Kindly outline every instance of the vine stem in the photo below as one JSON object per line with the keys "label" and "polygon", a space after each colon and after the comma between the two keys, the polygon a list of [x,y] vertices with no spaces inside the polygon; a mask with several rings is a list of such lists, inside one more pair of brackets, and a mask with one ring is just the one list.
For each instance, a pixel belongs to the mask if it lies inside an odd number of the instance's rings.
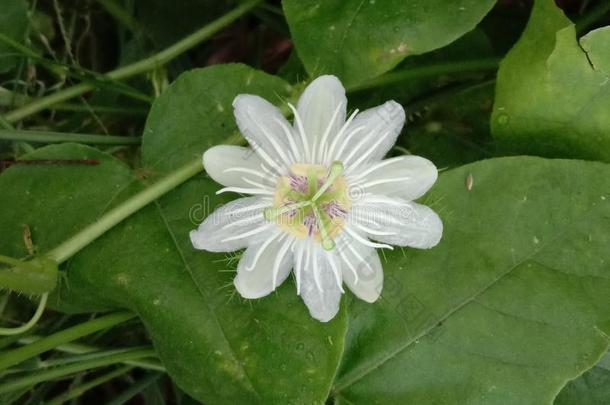
{"label": "vine stem", "polygon": [[[135,317],[136,315],[130,312],[118,312],[112,314],[103,316],[68,328],[40,339],[26,346],[1,353],[0,358],[0,371],[4,370],[25,360],[64,344],[101,330],[103,330],[126,321]],[[149,358],[152,354],[147,356]]]}
{"label": "vine stem", "polygon": [[[121,80],[135,76],[139,74],[153,70],[186,52],[236,20],[258,5],[263,0],[250,0],[235,8],[226,14],[158,53],[134,63],[109,72],[101,77],[110,80]],[[66,88],[57,92],[41,98],[8,113],[3,117],[9,123],[14,123],[56,104],[82,95],[96,87],[90,83],[81,83],[74,86]]]}
{"label": "vine stem", "polygon": [[138,359],[155,356],[154,350],[147,348],[145,349],[137,348],[108,356],[78,363],[66,365],[35,373],[0,384],[0,394],[2,394],[24,388],[30,387],[43,382],[63,377],[94,368],[125,362],[125,361]]}
{"label": "vine stem", "polygon": [[44,255],[59,264],[65,261],[117,224],[150,203],[202,171],[203,171],[203,165],[201,159],[197,158],[150,186],[113,209],[109,211],[95,222]]}
{"label": "vine stem", "polygon": [[42,315],[46,306],[48,298],[48,293],[44,293],[41,297],[39,303],[35,312],[31,319],[26,323],[18,327],[8,328],[0,327],[0,335],[5,336],[16,335],[21,334],[27,331],[33,327],[38,321]]}
{"label": "vine stem", "polygon": [[86,144],[109,145],[135,145],[140,143],[140,137],[128,136],[97,135],[91,134],[65,133],[60,132],[25,130],[0,129],[0,140],[15,140],[27,142],[55,143],[68,142],[74,142]]}

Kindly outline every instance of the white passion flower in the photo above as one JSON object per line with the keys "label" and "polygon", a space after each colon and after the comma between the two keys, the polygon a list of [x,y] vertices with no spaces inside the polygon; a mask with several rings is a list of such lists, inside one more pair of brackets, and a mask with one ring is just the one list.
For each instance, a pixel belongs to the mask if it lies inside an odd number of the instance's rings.
{"label": "white passion flower", "polygon": [[403,156],[382,160],[393,145],[405,122],[405,111],[394,100],[359,113],[355,111],[346,119],[347,100],[343,86],[335,76],[320,76],[307,87],[295,107],[289,104],[294,114],[294,125],[290,125],[278,108],[258,96],[245,94],[237,96],[233,104],[237,125],[252,148],[222,145],[210,148],[203,155],[204,167],[211,178],[224,186],[218,193],[234,192],[253,196],[237,199],[215,210],[190,236],[194,248],[215,252],[227,252],[246,248],[239,262],[234,283],[237,290],[244,298],[254,299],[266,296],[277,288],[293,270],[297,291],[307,306],[312,317],[326,323],[338,313],[344,283],[357,297],[372,303],[379,298],[383,283],[383,270],[376,248],[392,249],[391,245],[429,249],[438,243],[442,234],[442,222],[435,212],[426,206],[411,202],[423,195],[437,179],[437,169],[429,160],[416,156]]}

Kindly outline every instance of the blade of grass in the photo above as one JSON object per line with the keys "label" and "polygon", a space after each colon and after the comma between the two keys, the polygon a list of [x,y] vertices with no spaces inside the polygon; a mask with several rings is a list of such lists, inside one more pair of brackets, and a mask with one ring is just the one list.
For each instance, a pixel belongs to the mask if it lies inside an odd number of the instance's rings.
{"label": "blade of grass", "polygon": [[[123,80],[152,70],[163,65],[194,47],[248,12],[259,4],[263,0],[249,0],[216,20],[208,24],[197,31],[158,53],[139,61],[112,71],[103,76],[108,80]],[[62,102],[81,95],[93,89],[93,85],[89,83],[81,83],[41,98],[6,114],[4,118],[7,122],[12,123],[19,121],[40,111],[48,108],[57,103]]]}
{"label": "blade of grass", "polygon": [[121,405],[127,402],[134,397],[139,394],[148,387],[160,378],[164,374],[158,373],[151,373],[146,376],[124,391],[111,401],[107,402],[106,405]]}
{"label": "blade of grass", "polygon": [[[93,352],[98,352],[104,350],[104,348],[81,343],[75,342],[71,342],[60,345],[52,349],[57,351],[72,354],[85,354]],[[158,360],[148,359],[138,360],[126,361],[125,364],[145,369],[165,372],[165,368],[163,366]],[[24,345],[30,344],[43,338],[42,336],[34,335],[28,335],[30,336],[25,336],[18,339],[18,343]]]}
{"label": "blade of grass", "polygon": [[75,364],[71,364],[47,370],[37,372],[18,378],[0,384],[0,394],[2,394],[23,388],[36,385],[43,382],[54,380],[92,369],[119,363],[128,360],[132,360],[155,356],[154,350],[150,349],[145,349],[137,348],[132,350]]}
{"label": "blade of grass", "polygon": [[0,140],[12,140],[28,142],[53,143],[70,142],[75,142],[87,144],[108,145],[135,145],[141,142],[140,137],[87,134],[66,133],[49,131],[19,130],[7,130],[0,129]]}
{"label": "blade of grass", "polygon": [[79,397],[88,391],[98,386],[106,383],[129,372],[133,367],[129,366],[125,366],[109,372],[89,381],[79,385],[68,388],[67,390],[46,402],[46,405],[60,405],[66,402]]}
{"label": "blade of grass", "polygon": [[0,371],[4,370],[25,360],[52,349],[65,343],[70,342],[100,330],[106,329],[134,318],[136,315],[130,312],[118,312],[81,323],[45,337],[26,346],[3,352],[0,353]]}

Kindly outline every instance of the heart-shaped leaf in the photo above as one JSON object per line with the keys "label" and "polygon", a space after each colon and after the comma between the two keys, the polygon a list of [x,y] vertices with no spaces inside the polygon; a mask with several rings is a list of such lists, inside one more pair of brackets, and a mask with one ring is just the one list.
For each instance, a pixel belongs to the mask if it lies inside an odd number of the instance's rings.
{"label": "heart-shaped leaf", "polygon": [[492,131],[500,147],[510,153],[523,153],[554,157],[560,156],[610,161],[610,116],[607,109],[610,104],[610,27],[595,30],[577,40],[574,26],[552,0],[536,0],[528,26],[520,40],[502,62],[498,75],[494,112],[492,116]]}
{"label": "heart-shaped leaf", "polygon": [[[427,199],[443,218],[445,231],[441,243],[431,251],[399,250],[386,254],[384,293],[374,306],[355,301],[349,308],[350,324],[342,367],[334,386],[334,396],[346,399],[345,403],[460,404],[464,403],[507,404],[549,404],[566,382],[592,367],[608,348],[610,327],[610,233],[610,166],[601,163],[517,157],[486,160],[443,173]],[[464,184],[470,175],[472,180],[468,187]]]}
{"label": "heart-shaped leaf", "polygon": [[336,74],[348,87],[391,70],[407,56],[420,54],[443,47],[473,29],[494,5],[495,0],[394,0],[388,1],[372,0],[283,0],[283,6],[297,51],[309,74],[315,76],[325,73]]}

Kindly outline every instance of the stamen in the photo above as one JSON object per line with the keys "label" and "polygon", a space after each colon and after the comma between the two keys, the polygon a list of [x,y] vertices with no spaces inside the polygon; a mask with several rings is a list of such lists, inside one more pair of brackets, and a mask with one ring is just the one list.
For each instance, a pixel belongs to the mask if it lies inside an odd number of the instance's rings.
{"label": "stamen", "polygon": [[329,174],[324,184],[321,186],[311,200],[314,202],[322,196],[326,191],[343,172],[344,168],[342,163],[340,161],[336,161],[332,163],[329,172]]}
{"label": "stamen", "polygon": [[288,212],[311,205],[313,203],[310,201],[302,201],[302,202],[290,204],[280,207],[268,207],[264,209],[264,218],[268,221],[274,221],[280,216]]}
{"label": "stamen", "polygon": [[317,221],[315,215],[310,214],[305,217],[303,221],[303,225],[307,228],[309,237],[313,236],[313,235],[318,228],[317,225]]}
{"label": "stamen", "polygon": [[343,218],[347,215],[347,211],[342,208],[335,200],[329,202],[324,204],[323,207],[324,211],[333,219],[339,217]]}
{"label": "stamen", "polygon": [[290,187],[295,191],[300,192],[298,193],[304,194],[308,192],[308,184],[307,177],[290,174],[289,179],[290,183]]}

